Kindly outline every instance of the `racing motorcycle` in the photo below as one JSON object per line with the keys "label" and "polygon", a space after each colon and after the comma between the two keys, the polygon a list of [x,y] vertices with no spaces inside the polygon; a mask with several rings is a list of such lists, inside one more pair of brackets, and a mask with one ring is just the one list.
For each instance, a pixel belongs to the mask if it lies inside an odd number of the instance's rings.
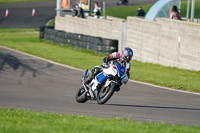
{"label": "racing motorcycle", "polygon": [[82,85],[79,89],[77,94],[76,95],[76,101],[80,103],[84,103],[89,100],[96,100],[98,104],[103,104],[105,103],[111,98],[115,91],[116,91],[120,90],[120,86],[123,84],[126,84],[128,81],[128,77],[126,73],[126,68],[124,64],[118,61],[111,61],[106,64],[107,65],[102,65],[100,66],[102,71],[96,75],[88,85],[84,83],[85,80],[88,76],[88,69],[85,70],[83,74],[82,81]]}

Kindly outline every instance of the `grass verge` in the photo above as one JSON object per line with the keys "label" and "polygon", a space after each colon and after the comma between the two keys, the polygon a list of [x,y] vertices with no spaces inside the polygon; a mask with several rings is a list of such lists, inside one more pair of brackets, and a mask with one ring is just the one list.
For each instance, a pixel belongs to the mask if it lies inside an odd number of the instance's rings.
{"label": "grass verge", "polygon": [[[78,68],[82,69],[91,68],[96,65],[100,65],[104,56],[105,55],[98,55],[92,52],[75,48],[68,46],[64,46],[56,45],[47,41],[39,40],[39,34],[37,30],[31,29],[0,29],[0,45],[28,53],[64,64],[66,64]],[[147,63],[143,63],[136,61],[131,61],[132,65],[131,74],[131,79],[133,79],[163,86],[184,90],[196,92],[200,92],[200,72],[184,70],[170,67],[165,67],[158,65]]]}
{"label": "grass verge", "polygon": [[37,132],[38,133],[53,133],[57,132],[62,133],[114,133],[135,133],[133,132],[140,133],[199,133],[200,127],[191,126],[171,125],[166,124],[162,123],[137,122],[130,121],[126,119],[108,118],[85,117],[85,116],[74,115],[58,114],[42,112],[35,112],[27,110],[6,109],[0,108],[0,132],[5,133],[25,133],[29,132],[33,133]]}
{"label": "grass verge", "polygon": [[[132,6],[121,6],[113,8],[107,9],[106,11],[106,15],[108,16],[112,16],[121,18],[126,19],[128,15],[129,16],[136,16],[137,12],[137,10],[138,6],[136,5]],[[199,20],[200,16],[200,0],[196,0],[195,5],[195,18],[198,18]],[[187,5],[187,1],[182,1],[181,4],[181,15],[182,17],[186,17]],[[145,12],[146,14],[150,8],[151,8],[153,4],[144,4],[146,5],[142,5],[143,9]]]}

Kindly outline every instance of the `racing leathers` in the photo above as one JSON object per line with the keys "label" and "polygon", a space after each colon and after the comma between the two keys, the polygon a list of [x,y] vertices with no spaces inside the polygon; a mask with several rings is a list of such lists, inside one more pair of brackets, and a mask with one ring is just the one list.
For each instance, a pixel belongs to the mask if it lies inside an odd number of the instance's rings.
{"label": "racing leathers", "polygon": [[[121,54],[116,52],[113,53],[109,55],[109,56],[104,58],[103,61],[103,63],[106,63],[112,60],[120,61],[121,59]],[[129,72],[131,68],[131,63],[130,62],[126,62],[125,64],[126,68],[126,72],[129,79],[130,77],[130,72]]]}
{"label": "racing leathers", "polygon": [[[108,62],[113,60],[114,62],[114,60],[119,61],[121,61],[121,54],[116,52],[115,52],[111,54],[107,57],[103,58],[103,66],[107,66],[106,65]],[[86,84],[89,84],[92,80],[98,73],[102,72],[102,66],[95,66],[91,71],[90,75],[88,77],[85,81]],[[127,62],[125,63],[126,67],[126,71],[128,78],[130,77],[130,73],[129,72],[131,67],[131,63],[129,62]]]}

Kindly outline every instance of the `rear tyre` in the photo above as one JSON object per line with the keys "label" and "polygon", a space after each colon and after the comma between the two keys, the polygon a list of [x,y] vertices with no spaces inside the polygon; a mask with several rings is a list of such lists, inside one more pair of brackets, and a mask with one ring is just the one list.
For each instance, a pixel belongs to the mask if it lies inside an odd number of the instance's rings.
{"label": "rear tyre", "polygon": [[100,104],[104,104],[105,103],[111,98],[115,91],[116,85],[116,83],[111,82],[109,86],[103,89],[101,89],[97,97],[97,103]]}
{"label": "rear tyre", "polygon": [[83,86],[78,90],[76,97],[76,101],[79,103],[85,103],[88,99],[86,97],[86,92]]}

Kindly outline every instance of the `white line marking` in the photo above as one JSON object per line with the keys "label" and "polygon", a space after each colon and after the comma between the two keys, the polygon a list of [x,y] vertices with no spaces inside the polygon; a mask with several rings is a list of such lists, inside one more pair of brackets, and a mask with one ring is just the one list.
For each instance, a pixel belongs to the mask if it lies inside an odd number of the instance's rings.
{"label": "white line marking", "polygon": [[[37,59],[37,58],[41,60],[49,62],[60,66],[69,68],[75,70],[77,70],[83,72],[84,70],[73,67],[59,63],[46,59],[36,56],[23,52],[9,48],[8,47],[0,46],[0,48],[2,48],[12,51],[26,55]],[[128,80],[134,83],[137,83],[150,86],[163,89],[168,90],[179,92],[189,94],[199,95],[200,97],[200,93],[191,92],[182,90],[175,89],[161,86],[152,84],[139,81],[132,80]]]}
{"label": "white line marking", "polygon": [[163,89],[168,90],[179,92],[184,93],[190,94],[199,95],[200,97],[200,93],[191,92],[182,90],[175,89],[161,86],[152,84],[151,83],[147,83],[140,81],[130,80],[128,80],[132,82],[141,84],[150,86]]}
{"label": "white line marking", "polygon": [[[0,46],[0,48],[2,48],[12,51],[26,55],[32,57],[32,59],[35,58],[33,59],[38,59],[51,63],[64,67],[65,67],[76,70],[81,71],[83,72],[84,70],[73,67],[63,64],[52,61],[47,59],[43,58],[33,55],[20,51],[6,47],[2,46]],[[23,60],[23,57],[22,58]]]}

